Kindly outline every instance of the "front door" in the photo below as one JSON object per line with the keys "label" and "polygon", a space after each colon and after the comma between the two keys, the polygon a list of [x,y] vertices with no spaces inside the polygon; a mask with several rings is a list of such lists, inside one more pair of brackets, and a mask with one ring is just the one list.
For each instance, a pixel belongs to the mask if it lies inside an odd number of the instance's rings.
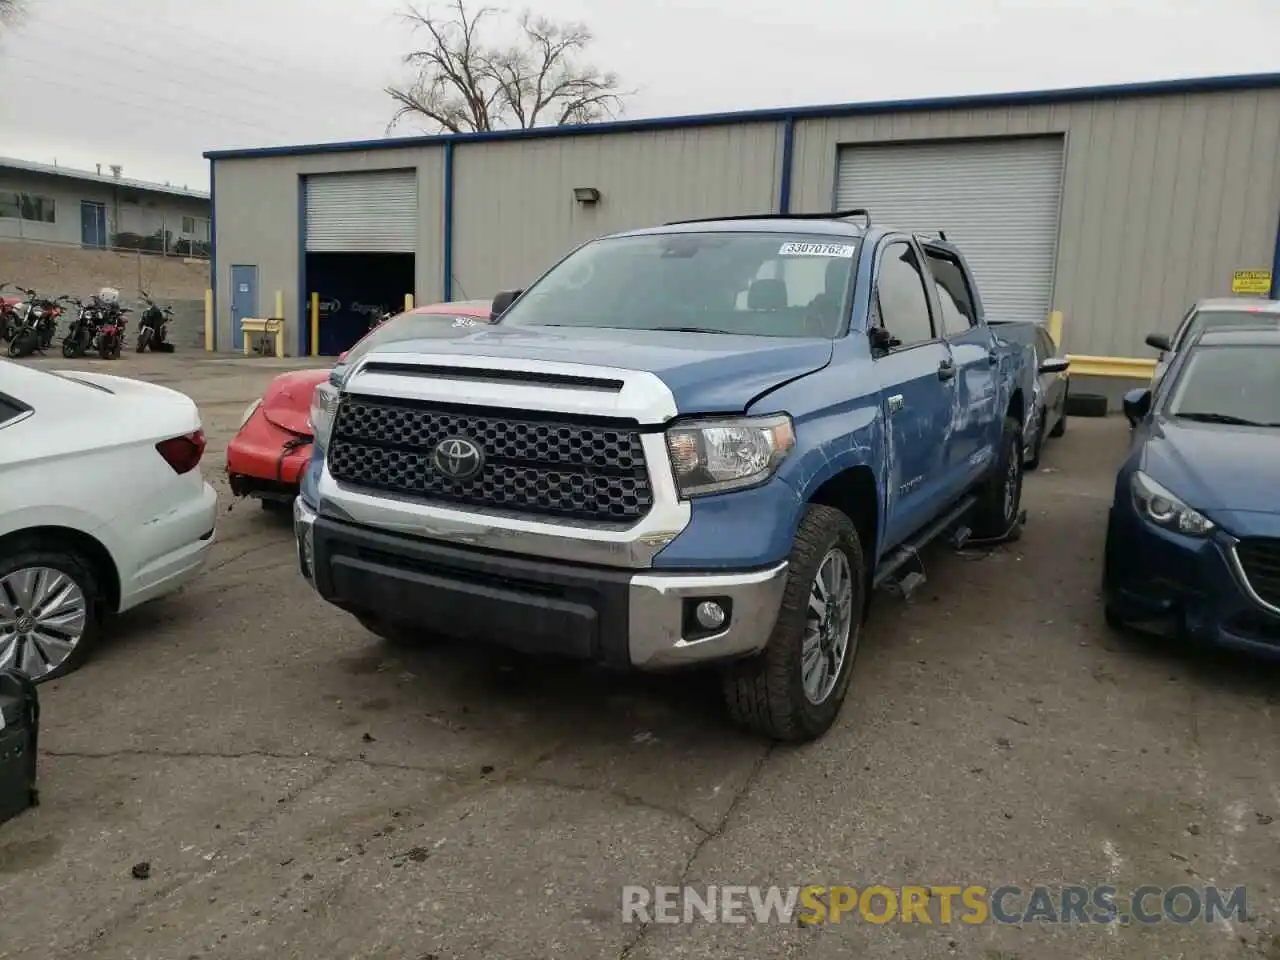
{"label": "front door", "polygon": [[82,229],[82,245],[89,247],[102,248],[107,246],[105,203],[82,200],[81,205]]}
{"label": "front door", "polygon": [[956,368],[952,354],[933,315],[918,247],[903,238],[886,243],[879,254],[872,305],[872,326],[882,326],[892,338],[889,348],[875,359],[888,444],[885,537],[882,552],[902,543],[939,513],[949,495],[945,470],[956,405]]}
{"label": "front door", "polygon": [[238,345],[242,339],[241,324],[244,319],[258,317],[257,282],[258,267],[251,265],[232,265],[231,270],[231,297],[233,342]]}

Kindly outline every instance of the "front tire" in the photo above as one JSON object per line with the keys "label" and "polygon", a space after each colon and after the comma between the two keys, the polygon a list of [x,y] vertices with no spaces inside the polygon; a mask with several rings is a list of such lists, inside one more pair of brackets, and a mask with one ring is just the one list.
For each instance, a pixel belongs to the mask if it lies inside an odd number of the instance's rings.
{"label": "front tire", "polygon": [[26,329],[18,333],[10,342],[7,349],[7,353],[10,358],[20,358],[28,356],[34,352],[39,343],[39,334],[32,330]]}
{"label": "front tire", "polygon": [[999,457],[995,468],[981,489],[978,502],[974,509],[972,534],[975,539],[1016,539],[1020,534],[1018,519],[1020,513],[1023,482],[1023,457],[1021,439],[1021,426],[1018,420],[1007,416],[1004,422]]}
{"label": "front tire", "polygon": [[33,682],[40,683],[62,677],[78,669],[87,658],[98,636],[102,600],[101,585],[90,562],[73,550],[27,542],[0,559],[0,661],[23,671]]}
{"label": "front tire", "polygon": [[803,742],[817,739],[833,725],[845,699],[860,638],[867,580],[864,556],[856,527],[846,515],[831,507],[810,504],[800,524],[791,554],[783,599],[771,637],[764,651],[751,659],[726,666],[721,682],[729,714],[737,725],[780,742]]}

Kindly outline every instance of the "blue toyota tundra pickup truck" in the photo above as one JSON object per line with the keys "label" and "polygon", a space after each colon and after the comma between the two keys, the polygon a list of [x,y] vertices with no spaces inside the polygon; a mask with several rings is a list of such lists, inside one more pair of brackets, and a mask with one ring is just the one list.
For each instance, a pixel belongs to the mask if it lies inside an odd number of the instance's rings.
{"label": "blue toyota tundra pickup truck", "polygon": [[300,568],[319,595],[393,643],[441,634],[641,671],[716,664],[733,720],[772,739],[815,739],[832,725],[844,700],[872,589],[918,583],[915,552],[931,539],[1011,538],[1021,529],[1023,395],[1016,386],[1021,353],[992,334],[964,256],[948,241],[880,227],[860,210],[814,216],[757,216],[684,222],[603,237],[576,248],[526,289],[497,295],[494,325],[383,333],[375,348],[353,351],[312,399],[315,452],[294,507]]}

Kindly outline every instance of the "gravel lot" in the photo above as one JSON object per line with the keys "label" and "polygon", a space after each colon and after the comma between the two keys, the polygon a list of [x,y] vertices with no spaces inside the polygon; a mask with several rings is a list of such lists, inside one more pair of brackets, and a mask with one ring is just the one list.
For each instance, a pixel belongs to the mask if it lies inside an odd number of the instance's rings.
{"label": "gravel lot", "polygon": [[[224,450],[242,410],[283,366],[280,362],[179,355],[75,363],[172,384],[199,401],[211,441],[205,469],[223,496],[218,545],[209,572],[184,592],[126,616],[83,671],[43,688],[42,805],[0,828],[0,958],[349,958],[464,960],[883,957],[1072,960],[1088,957],[1280,958],[1280,767],[1277,669],[1108,632],[1096,597],[1105,513],[1127,435],[1122,420],[1074,420],[1027,485],[1028,526],[1021,542],[989,552],[926,554],[929,581],[911,602],[879,600],[839,726],[819,743],[798,749],[766,746],[729,728],[707,678],[616,678],[457,647],[398,654],[314,597],[295,572],[288,524],[230,496],[222,477]],[[1109,926],[872,924],[859,920],[828,926],[621,923],[621,885],[680,884],[1001,884],[1246,885],[1250,917],[1246,922]],[[151,864],[146,880],[130,875],[141,860]]]}

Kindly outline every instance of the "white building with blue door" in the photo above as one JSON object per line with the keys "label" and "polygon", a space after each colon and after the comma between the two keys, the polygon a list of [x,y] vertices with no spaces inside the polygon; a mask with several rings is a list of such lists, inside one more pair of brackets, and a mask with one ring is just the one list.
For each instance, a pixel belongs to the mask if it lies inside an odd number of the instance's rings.
{"label": "white building with blue door", "polygon": [[120,167],[94,172],[0,157],[0,239],[25,240],[100,248],[140,249],[207,257],[210,239],[210,194],[204,191],[125,178]]}

